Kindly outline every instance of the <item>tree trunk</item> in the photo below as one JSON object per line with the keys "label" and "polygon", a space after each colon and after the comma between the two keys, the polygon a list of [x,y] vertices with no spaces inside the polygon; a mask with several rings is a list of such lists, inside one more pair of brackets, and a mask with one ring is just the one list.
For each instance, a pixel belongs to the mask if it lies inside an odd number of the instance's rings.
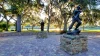
{"label": "tree trunk", "polygon": [[33,31],[33,27],[34,27],[32,24],[32,29]]}
{"label": "tree trunk", "polygon": [[83,24],[83,32],[84,30],[84,22]]}
{"label": "tree trunk", "polygon": [[9,20],[7,20],[6,29],[7,32],[8,30]]}
{"label": "tree trunk", "polygon": [[24,27],[22,24],[22,31]]}
{"label": "tree trunk", "polygon": [[49,32],[50,24],[50,17],[49,15],[48,21],[47,32]]}
{"label": "tree trunk", "polygon": [[17,17],[17,32],[21,32],[21,15],[18,14]]}
{"label": "tree trunk", "polygon": [[17,31],[17,20],[15,23],[15,31]]}
{"label": "tree trunk", "polygon": [[60,30],[61,33],[61,24],[59,28]]}
{"label": "tree trunk", "polygon": [[[66,13],[63,13],[61,7],[59,7],[61,12],[61,18],[63,18],[64,22],[64,26],[63,31],[67,31],[67,22],[66,17]],[[63,5],[62,4],[62,6],[63,6]]]}
{"label": "tree trunk", "polygon": [[83,20],[83,32],[84,30],[84,18]]}
{"label": "tree trunk", "polygon": [[8,21],[5,13],[4,12],[4,17],[6,20],[6,31],[8,31],[8,29],[9,19]]}
{"label": "tree trunk", "polygon": [[62,30],[67,31],[67,21],[65,15],[64,18],[64,29]]}
{"label": "tree trunk", "polygon": [[48,21],[47,32],[49,32],[50,24],[50,20],[51,16],[52,8],[50,8],[50,5],[53,6],[50,4],[48,7]]}

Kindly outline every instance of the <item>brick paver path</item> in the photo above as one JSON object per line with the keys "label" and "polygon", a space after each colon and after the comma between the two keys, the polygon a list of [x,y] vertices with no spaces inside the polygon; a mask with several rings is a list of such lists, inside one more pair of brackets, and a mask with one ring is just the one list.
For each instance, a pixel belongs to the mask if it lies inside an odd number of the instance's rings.
{"label": "brick paver path", "polygon": [[[0,56],[71,56],[65,52],[64,51],[60,49],[60,36],[62,35],[49,35],[48,38],[42,39],[37,39],[35,35],[30,35],[32,36],[18,36],[4,37],[0,37]],[[100,56],[100,35],[88,35],[88,51],[86,52],[80,53],[72,56]]]}

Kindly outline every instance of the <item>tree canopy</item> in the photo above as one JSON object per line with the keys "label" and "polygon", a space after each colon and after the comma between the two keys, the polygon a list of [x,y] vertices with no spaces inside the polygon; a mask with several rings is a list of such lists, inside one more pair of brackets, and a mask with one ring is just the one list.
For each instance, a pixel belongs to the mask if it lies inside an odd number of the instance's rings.
{"label": "tree canopy", "polygon": [[[10,16],[11,19],[15,18],[16,17],[17,17],[16,20],[14,19],[18,24],[20,22],[21,24],[18,25],[18,26],[22,24],[22,25],[26,22],[30,22],[30,24],[34,25],[35,23],[35,25],[39,22],[41,17],[40,18],[41,11],[45,11],[43,12],[47,15],[45,16],[49,15],[48,16],[45,20],[46,23],[50,23],[46,25],[48,25],[49,28],[50,24],[58,26],[60,28],[61,28],[63,24],[64,26],[62,27],[66,30],[67,26],[66,25],[68,25],[70,19],[73,15],[72,16],[74,6],[76,5],[80,5],[83,11],[84,15],[82,18],[86,18],[84,19],[85,21],[88,17],[88,20],[83,22],[94,23],[92,24],[96,23],[94,20],[95,17],[95,20],[99,20],[100,10],[96,9],[95,10],[96,0],[42,0],[44,1],[40,0],[0,0],[0,13],[3,14],[5,19],[6,19],[7,23],[8,24],[10,20],[9,21],[7,17]],[[91,10],[93,13],[94,14],[91,14]],[[20,16],[20,17],[18,16],[19,14]],[[91,17],[92,16],[94,17]]]}

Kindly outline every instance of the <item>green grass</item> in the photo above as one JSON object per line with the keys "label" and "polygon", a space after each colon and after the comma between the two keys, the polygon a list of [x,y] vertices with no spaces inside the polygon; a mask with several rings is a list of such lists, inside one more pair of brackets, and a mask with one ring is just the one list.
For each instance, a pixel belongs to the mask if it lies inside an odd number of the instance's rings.
{"label": "green grass", "polygon": [[85,31],[81,31],[84,32],[100,32],[100,30],[83,30]]}
{"label": "green grass", "polygon": [[[92,29],[88,30],[83,30],[85,31],[81,30],[81,32],[100,32],[100,30],[93,30],[95,29],[91,30]],[[37,32],[35,33],[42,31],[40,30],[22,30],[22,32]],[[50,30],[50,32],[60,33],[60,31],[54,30]],[[11,31],[10,28],[8,32],[17,32],[15,31]],[[45,31],[47,31],[46,29]]]}

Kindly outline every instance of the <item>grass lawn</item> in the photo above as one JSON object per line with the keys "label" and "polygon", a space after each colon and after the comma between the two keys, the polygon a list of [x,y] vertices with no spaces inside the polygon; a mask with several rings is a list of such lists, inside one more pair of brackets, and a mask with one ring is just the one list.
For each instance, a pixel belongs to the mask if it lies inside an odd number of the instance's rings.
{"label": "grass lawn", "polygon": [[[22,30],[22,32],[36,32],[36,33],[41,31],[39,28],[38,30],[36,29],[32,30]],[[86,30],[83,31],[82,29],[81,32],[100,32],[100,30],[93,30],[95,29],[91,30],[93,29],[90,29]],[[50,32],[60,33],[60,30],[55,29],[51,30],[53,29],[50,29]],[[9,30],[8,32],[15,32],[17,31],[13,31]],[[43,31],[48,31],[46,29]],[[5,32],[4,30],[3,32]]]}
{"label": "grass lawn", "polygon": [[[85,31],[82,30],[81,32],[100,32],[100,30],[83,30]],[[40,30],[29,30],[27,31],[21,31],[24,32],[40,32]],[[61,32],[57,30],[50,30],[50,32],[54,32],[59,33]],[[45,31],[46,31],[46,30],[45,29]]]}
{"label": "grass lawn", "polygon": [[100,30],[83,30],[85,31],[81,31],[84,32],[100,32]]}

